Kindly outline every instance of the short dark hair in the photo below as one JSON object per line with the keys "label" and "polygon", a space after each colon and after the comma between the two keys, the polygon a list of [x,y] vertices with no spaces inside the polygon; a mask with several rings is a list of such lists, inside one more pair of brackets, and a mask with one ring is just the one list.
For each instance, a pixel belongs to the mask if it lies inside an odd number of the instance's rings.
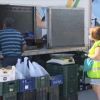
{"label": "short dark hair", "polygon": [[90,29],[90,33],[93,39],[98,40],[100,40],[100,27],[96,26],[95,27],[91,27]]}
{"label": "short dark hair", "polygon": [[6,18],[3,22],[4,25],[5,23],[6,27],[13,27],[14,23],[14,20],[11,18]]}

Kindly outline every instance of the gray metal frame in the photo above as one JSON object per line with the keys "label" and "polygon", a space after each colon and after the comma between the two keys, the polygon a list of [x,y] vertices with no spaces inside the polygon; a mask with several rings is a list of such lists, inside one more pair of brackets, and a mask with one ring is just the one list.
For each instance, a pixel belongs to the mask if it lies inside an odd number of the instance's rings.
{"label": "gray metal frame", "polygon": [[[88,50],[88,47],[73,47],[67,48],[68,47],[64,48],[58,48],[48,49],[34,50],[30,50],[26,51],[21,55],[24,56],[29,56],[36,55],[45,54],[58,53],[72,51],[83,51]],[[0,58],[3,58],[2,54],[0,52]]]}
{"label": "gray metal frame", "polygon": [[19,6],[15,6],[7,5],[3,5],[5,6],[0,6],[0,15],[1,13],[0,18],[0,22],[2,25],[2,22],[6,17],[10,18],[9,17],[14,19],[15,24],[14,22],[14,28],[21,32],[22,33],[24,33],[28,31],[33,31],[33,25],[34,27],[33,19],[34,15],[33,17],[33,11],[34,11],[33,7],[25,7],[21,6],[23,7]]}
{"label": "gray metal frame", "polygon": [[[34,7],[34,33],[36,37],[36,7]],[[36,42],[36,38],[35,36],[35,40]]]}
{"label": "gray metal frame", "polygon": [[[68,51],[84,51],[84,50],[88,50],[88,46],[84,46],[84,47],[82,47],[80,46],[80,47],[63,47],[63,48],[41,49],[41,50],[28,50],[28,51],[26,51],[23,53],[22,56],[32,56],[32,55],[40,55],[40,54],[50,54],[50,53],[68,52]],[[34,13],[34,31],[37,31],[35,30],[36,29],[36,17]],[[3,58],[2,53],[0,53],[0,58],[2,59]],[[50,30],[48,31],[48,34],[50,32]],[[71,9],[71,8],[67,8],[67,9]],[[48,21],[50,18],[48,18]],[[50,39],[48,39],[50,41]],[[66,8],[65,8],[66,9]],[[76,8],[77,9],[77,8]],[[35,10],[35,9],[34,10]],[[48,10],[47,10],[48,11]],[[34,12],[35,13],[35,12]],[[50,34],[49,34],[50,35]],[[50,37],[50,36],[49,36]],[[48,37],[47,37],[48,38]],[[49,43],[49,42],[48,42]]]}
{"label": "gray metal frame", "polygon": [[[52,38],[51,34],[52,36],[52,32],[51,21],[51,10],[54,9],[67,9],[74,10],[72,9],[77,10],[84,10],[84,8],[70,8],[60,7],[62,8],[56,7],[49,7],[47,10],[48,15],[47,13],[48,17],[48,31],[47,38],[47,42],[48,46],[47,44],[48,48],[53,48]],[[84,15],[85,16],[85,13],[84,11]],[[85,43],[84,41],[84,45],[85,45]],[[84,19],[86,18],[84,17]],[[85,41],[85,37],[84,40]],[[84,22],[85,22],[86,21],[84,21]],[[84,34],[85,36],[85,33]],[[77,47],[77,46],[76,45],[76,47]],[[85,46],[83,46],[83,47],[84,47]]]}

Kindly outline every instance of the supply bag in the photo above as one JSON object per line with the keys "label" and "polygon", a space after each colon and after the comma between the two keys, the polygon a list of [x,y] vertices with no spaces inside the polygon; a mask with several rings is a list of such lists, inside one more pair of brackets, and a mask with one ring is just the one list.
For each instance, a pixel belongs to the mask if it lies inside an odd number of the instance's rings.
{"label": "supply bag", "polygon": [[21,72],[16,68],[15,71],[15,79],[25,79],[25,78]]}
{"label": "supply bag", "polygon": [[32,62],[33,66],[37,67],[37,70],[38,68],[41,72],[42,70],[43,75],[49,75],[49,74],[42,66],[35,62]]}
{"label": "supply bag", "polygon": [[41,69],[39,68],[37,67],[39,66],[34,66],[29,60],[29,69],[30,75],[31,77],[35,77],[44,76],[44,75]]}
{"label": "supply bag", "polygon": [[93,62],[93,60],[89,58],[88,58],[84,60],[84,66],[83,71],[85,72],[92,68]]}
{"label": "supply bag", "polygon": [[84,61],[83,74],[82,81],[84,84],[84,73],[91,69],[93,64],[93,60],[90,58],[86,58]]}
{"label": "supply bag", "polygon": [[25,78],[29,78],[30,76],[29,69],[27,65],[27,62],[28,58],[26,56],[24,59],[24,62],[21,62],[21,59],[18,59],[16,66],[16,70],[17,69],[22,73]]}

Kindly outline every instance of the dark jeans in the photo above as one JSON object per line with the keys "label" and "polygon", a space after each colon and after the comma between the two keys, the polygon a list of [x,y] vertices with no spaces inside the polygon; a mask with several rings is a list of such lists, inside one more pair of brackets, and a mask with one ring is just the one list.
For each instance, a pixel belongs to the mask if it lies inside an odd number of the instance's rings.
{"label": "dark jeans", "polygon": [[15,66],[19,57],[15,56],[17,57],[4,57],[3,60],[2,67],[13,66],[14,65]]}

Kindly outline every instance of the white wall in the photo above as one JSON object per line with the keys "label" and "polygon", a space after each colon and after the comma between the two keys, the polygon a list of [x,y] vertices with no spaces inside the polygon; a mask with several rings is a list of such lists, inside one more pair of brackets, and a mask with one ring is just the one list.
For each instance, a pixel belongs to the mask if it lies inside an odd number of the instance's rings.
{"label": "white wall", "polygon": [[88,37],[89,33],[89,29],[91,26],[91,14],[92,10],[91,6],[92,4],[91,0],[81,0],[81,3],[80,1],[78,7],[84,7],[85,9],[85,24],[84,28],[85,32],[84,39],[85,37],[85,45],[88,45],[89,43],[89,38]]}

